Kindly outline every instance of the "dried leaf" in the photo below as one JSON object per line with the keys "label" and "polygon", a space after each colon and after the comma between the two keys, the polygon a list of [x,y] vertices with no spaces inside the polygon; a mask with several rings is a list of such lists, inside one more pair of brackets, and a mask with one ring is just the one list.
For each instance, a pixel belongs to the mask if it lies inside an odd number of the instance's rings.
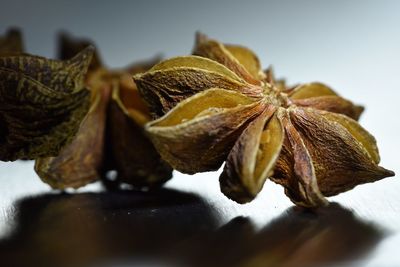
{"label": "dried leaf", "polygon": [[192,173],[203,171],[216,170],[222,163],[226,157],[228,151],[226,147],[231,147],[243,128],[246,124],[246,122],[261,112],[263,106],[258,102],[253,103],[251,99],[237,92],[220,89],[210,89],[193,96],[180,103],[163,117],[148,124],[147,129],[153,142],[157,149],[165,160],[170,163],[172,167],[186,173]]}

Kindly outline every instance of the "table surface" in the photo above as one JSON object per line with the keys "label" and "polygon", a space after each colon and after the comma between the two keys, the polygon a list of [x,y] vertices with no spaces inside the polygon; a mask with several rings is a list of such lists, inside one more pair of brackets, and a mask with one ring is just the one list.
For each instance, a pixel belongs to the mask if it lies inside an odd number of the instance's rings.
{"label": "table surface", "polygon": [[129,190],[105,191],[100,183],[95,183],[76,191],[62,192],[53,191],[34,174],[33,162],[0,163],[0,260],[6,266],[52,266],[273,266],[400,266],[398,247],[400,240],[400,220],[398,204],[398,184],[395,177],[374,184],[362,185],[347,193],[331,198],[332,204],[326,208],[314,211],[308,211],[294,207],[284,195],[282,188],[268,181],[259,196],[249,204],[239,205],[226,198],[219,192],[218,173],[205,173],[192,176],[176,173],[173,179],[159,192],[137,192]]}

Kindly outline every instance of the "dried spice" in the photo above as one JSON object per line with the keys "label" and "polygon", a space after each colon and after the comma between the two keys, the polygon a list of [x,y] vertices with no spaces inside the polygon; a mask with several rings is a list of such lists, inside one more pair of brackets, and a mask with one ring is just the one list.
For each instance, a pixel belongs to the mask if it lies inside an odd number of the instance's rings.
{"label": "dried spice", "polygon": [[8,54],[14,54],[23,53],[24,51],[24,47],[21,32],[17,29],[9,29],[5,35],[4,36],[0,36],[0,56],[4,56]]}
{"label": "dried spice", "polygon": [[320,83],[310,83],[288,88],[283,81],[275,81],[271,69],[262,72],[257,56],[247,48],[234,45],[224,45],[201,34],[198,34],[193,56],[178,57],[161,62],[143,74],[134,75],[134,79],[141,94],[150,106],[153,116],[159,118],[147,124],[146,129],[155,146],[162,156],[173,168],[184,173],[192,173],[217,170],[226,161],[225,167],[220,177],[221,190],[228,197],[238,202],[243,203],[250,201],[258,194],[267,178],[283,186],[288,197],[297,205],[308,207],[324,206],[327,202],[325,198],[348,190],[359,184],[376,181],[395,174],[379,166],[379,154],[374,137],[359,125],[357,121],[363,109],[340,96],[328,87]]}
{"label": "dried spice", "polygon": [[12,29],[6,36],[0,39],[0,161],[13,161],[19,159],[34,159],[40,157],[52,156],[57,155],[64,146],[69,143],[78,130],[79,126],[89,107],[90,94],[84,85],[84,79],[93,51],[91,47],[87,48],[74,57],[64,61],[48,59],[23,53],[22,39],[18,31]]}
{"label": "dried spice", "polygon": [[[69,187],[78,188],[105,176],[108,170],[116,170],[117,174],[116,184],[123,182],[140,188],[144,187],[149,188],[161,185],[172,177],[172,168],[162,160],[151,142],[144,133],[143,125],[150,120],[150,115],[146,106],[140,97],[135,84],[130,75],[148,70],[152,66],[160,60],[133,65],[121,70],[109,70],[103,65],[99,55],[95,53],[94,59],[91,63],[86,82],[91,91],[91,107],[80,128],[77,136],[70,145],[64,148],[58,156],[36,160],[35,169],[41,179],[55,188],[62,189]],[[89,40],[72,40],[68,35],[62,34],[60,40],[60,58],[66,58],[90,44]]]}

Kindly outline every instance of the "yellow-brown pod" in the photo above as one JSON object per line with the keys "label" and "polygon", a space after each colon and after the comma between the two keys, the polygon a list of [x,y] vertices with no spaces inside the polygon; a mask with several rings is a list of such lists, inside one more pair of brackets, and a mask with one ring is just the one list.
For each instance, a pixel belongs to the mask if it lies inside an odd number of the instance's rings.
{"label": "yellow-brown pod", "polygon": [[250,201],[260,192],[265,181],[269,179],[284,186],[286,195],[297,205],[307,207],[318,207],[328,204],[326,198],[348,190],[359,184],[376,181],[385,177],[393,176],[394,173],[379,166],[379,155],[374,137],[356,122],[364,108],[343,98],[324,84],[314,82],[293,87],[287,87],[284,81],[276,82],[271,68],[264,73],[255,54],[242,46],[225,45],[198,33],[193,56],[173,58],[159,63],[148,71],[134,77],[140,92],[152,111],[159,118],[146,124],[145,128],[154,145],[164,159],[175,169],[181,172],[191,174],[218,169],[225,160],[225,167],[220,177],[221,191],[233,200],[242,203]]}
{"label": "yellow-brown pod", "polygon": [[129,75],[123,75],[120,80],[115,82],[109,107],[108,130],[108,143],[109,145],[114,167],[117,172],[118,181],[126,183],[136,187],[148,187],[150,188],[161,185],[172,177],[172,168],[165,162],[161,158],[144,132],[143,125],[150,120],[150,115],[148,109],[142,101],[139,95],[135,84]]}
{"label": "yellow-brown pod", "polygon": [[289,96],[293,104],[302,107],[309,107],[320,110],[323,110],[346,115],[351,118],[358,120],[364,110],[364,107],[355,104],[348,100],[341,97],[337,93],[327,86],[321,83],[315,82],[300,85],[293,89],[289,94]]}
{"label": "yellow-brown pod", "polygon": [[175,169],[185,173],[192,174],[198,172],[217,170],[226,158],[230,148],[234,145],[235,141],[251,119],[263,111],[264,107],[263,103],[259,102],[254,102],[249,97],[237,92],[216,88],[212,88],[195,95],[181,102],[172,110],[162,117],[147,124],[146,129],[155,146],[163,158]]}
{"label": "yellow-brown pod", "polygon": [[[107,188],[117,186],[121,183],[127,183],[137,187],[152,187],[163,183],[172,176],[172,169],[158,155],[153,146],[144,134],[143,126],[149,119],[147,108],[141,100],[131,75],[148,70],[155,64],[155,60],[132,65],[120,70],[111,70],[102,65],[99,54],[95,51],[95,59],[90,63],[89,71],[85,78],[85,84],[90,89],[92,97],[90,111],[81,125],[78,134],[71,144],[67,147],[56,157],[45,158],[37,160],[35,169],[41,179],[55,188],[62,189],[70,187],[77,188],[101,179]],[[63,33],[60,37],[60,48],[59,54],[62,59],[75,53],[90,42],[86,40],[76,40]],[[110,182],[108,172],[113,170],[117,172],[116,180]]]}
{"label": "yellow-brown pod", "polygon": [[237,140],[228,157],[223,172],[220,177],[220,181],[221,191],[229,197],[240,203],[244,203],[252,201],[262,188],[267,178],[271,173],[282,146],[284,133],[283,128],[275,113],[276,107],[269,105],[257,118],[252,121]]}
{"label": "yellow-brown pod", "polygon": [[92,93],[91,108],[80,126],[79,130],[73,141],[60,151],[59,155],[55,157],[40,158],[35,161],[35,170],[41,179],[53,188],[60,189],[64,189],[69,187],[78,188],[87,184],[95,181],[100,177],[102,169],[104,150],[106,115],[110,92],[110,87],[106,84],[100,83],[98,88],[93,88]]}

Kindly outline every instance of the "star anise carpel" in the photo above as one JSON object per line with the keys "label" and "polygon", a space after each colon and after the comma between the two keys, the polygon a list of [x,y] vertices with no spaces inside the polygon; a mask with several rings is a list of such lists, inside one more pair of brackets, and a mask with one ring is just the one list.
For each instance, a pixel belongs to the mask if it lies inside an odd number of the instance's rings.
{"label": "star anise carpel", "polygon": [[[131,75],[147,70],[156,63],[158,59],[135,64],[122,69],[110,69],[104,66],[98,53],[96,52],[89,68],[85,83],[91,92],[91,104],[90,109],[79,128],[76,138],[56,156],[38,159],[35,165],[35,169],[41,179],[55,188],[62,189],[70,187],[77,188],[101,179],[108,185],[119,186],[120,183],[125,183],[138,188],[148,188],[157,187],[172,177],[172,168],[162,160],[152,144],[145,134],[143,127],[151,118],[147,107],[141,99]],[[76,40],[63,33],[60,38],[60,58],[65,58],[76,53],[91,43],[87,40]],[[116,171],[116,180],[111,183],[107,177],[110,171]]]}
{"label": "star anise carpel", "polygon": [[14,161],[18,159],[35,159],[41,157],[54,156],[72,140],[78,130],[79,126],[89,107],[90,93],[85,86],[84,80],[93,52],[92,47],[87,47],[72,57],[65,60],[55,60],[24,53],[21,35],[18,30],[10,30],[4,37],[0,38],[0,161]]}
{"label": "star anise carpel", "polygon": [[146,72],[133,76],[141,94],[148,104],[155,120],[146,124],[146,129],[155,146],[162,156],[174,169],[189,174],[217,170],[225,160],[225,167],[220,177],[221,191],[230,198],[241,203],[251,201],[260,191],[268,178],[284,187],[287,195],[295,204],[307,207],[314,207],[326,205],[326,197],[346,191],[359,184],[376,181],[395,174],[379,166],[379,154],[374,137],[369,133],[356,121],[362,112],[363,108],[340,96],[325,84],[314,82],[288,88],[283,81],[275,81],[271,69],[263,72],[257,56],[249,49],[234,45],[225,45],[198,33],[193,55],[173,58],[159,63]]}

